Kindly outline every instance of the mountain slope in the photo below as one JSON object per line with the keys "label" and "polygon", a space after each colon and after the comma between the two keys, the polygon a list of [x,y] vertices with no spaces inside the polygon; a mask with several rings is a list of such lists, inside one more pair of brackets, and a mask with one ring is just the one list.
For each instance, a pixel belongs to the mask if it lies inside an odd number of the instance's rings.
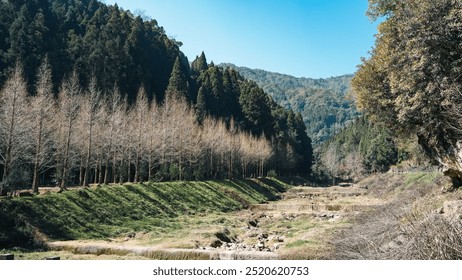
{"label": "mountain slope", "polygon": [[349,89],[351,79],[354,75],[346,75],[324,79],[298,78],[288,75],[270,72],[258,69],[252,69],[231,64],[221,64],[224,68],[228,67],[237,70],[243,77],[254,81],[266,92],[271,95],[275,102],[285,107],[301,113],[307,128],[307,133],[312,140],[314,147],[331,137],[349,122],[353,120],[359,115],[353,102],[346,99],[345,96]]}

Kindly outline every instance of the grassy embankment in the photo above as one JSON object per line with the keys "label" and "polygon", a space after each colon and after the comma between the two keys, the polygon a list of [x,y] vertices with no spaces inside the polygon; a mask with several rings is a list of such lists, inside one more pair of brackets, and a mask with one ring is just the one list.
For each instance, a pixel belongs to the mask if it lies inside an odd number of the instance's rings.
{"label": "grassy embankment", "polygon": [[20,247],[25,248],[41,248],[50,240],[102,239],[143,231],[149,232],[162,231],[167,231],[175,228],[176,224],[167,222],[168,218],[173,218],[185,215],[199,215],[234,211],[246,208],[251,204],[279,199],[279,193],[285,191],[289,186],[277,179],[259,179],[257,180],[228,180],[224,181],[151,183],[116,185],[108,185],[69,191],[62,193],[52,193],[37,196],[8,199],[0,199],[0,248]]}

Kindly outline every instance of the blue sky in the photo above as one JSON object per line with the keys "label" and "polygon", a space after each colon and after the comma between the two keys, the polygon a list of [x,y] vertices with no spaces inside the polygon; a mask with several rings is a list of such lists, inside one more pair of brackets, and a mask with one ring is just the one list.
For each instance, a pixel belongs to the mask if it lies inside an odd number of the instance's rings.
{"label": "blue sky", "polygon": [[377,23],[371,23],[365,15],[368,0],[167,0],[103,0],[108,4],[116,3],[121,7],[157,20],[159,25],[164,27],[168,35],[183,43],[182,50],[191,61],[204,50],[208,60],[216,64],[226,62],[233,63],[239,66],[262,69],[300,77],[323,78],[354,73],[361,57],[367,56],[373,45]]}

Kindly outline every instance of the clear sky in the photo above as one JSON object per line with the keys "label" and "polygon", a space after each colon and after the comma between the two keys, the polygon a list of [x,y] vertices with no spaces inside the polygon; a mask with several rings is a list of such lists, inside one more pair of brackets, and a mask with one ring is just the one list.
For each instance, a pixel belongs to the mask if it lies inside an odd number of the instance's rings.
{"label": "clear sky", "polygon": [[103,0],[108,4],[116,3],[122,8],[157,20],[159,25],[163,26],[169,36],[183,43],[181,49],[191,61],[204,50],[208,60],[217,64],[227,62],[242,66],[261,69],[300,77],[323,78],[354,73],[361,57],[367,57],[374,43],[377,23],[371,23],[365,14],[368,0]]}

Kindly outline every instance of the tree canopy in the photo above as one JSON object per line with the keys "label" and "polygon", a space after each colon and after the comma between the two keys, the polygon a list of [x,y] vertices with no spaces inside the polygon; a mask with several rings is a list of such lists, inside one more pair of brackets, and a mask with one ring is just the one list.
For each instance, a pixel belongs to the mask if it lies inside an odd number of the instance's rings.
{"label": "tree canopy", "polygon": [[356,95],[358,107],[374,120],[382,122],[401,134],[416,135],[427,152],[446,166],[448,174],[459,184],[462,177],[459,168],[461,160],[457,155],[459,149],[457,143],[461,136],[460,109],[462,102],[461,88],[462,80],[462,2],[452,0],[408,0],[404,1],[388,0],[370,0],[369,14],[374,18],[385,16],[385,20],[380,24],[375,46],[369,59],[364,59],[352,81],[352,86]]}

